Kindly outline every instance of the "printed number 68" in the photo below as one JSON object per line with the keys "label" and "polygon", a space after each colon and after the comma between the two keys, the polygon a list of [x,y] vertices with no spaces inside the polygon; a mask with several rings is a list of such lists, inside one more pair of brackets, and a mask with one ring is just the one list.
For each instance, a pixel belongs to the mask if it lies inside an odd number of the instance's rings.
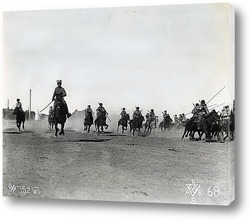
{"label": "printed number 68", "polygon": [[209,186],[207,193],[209,197],[214,197],[212,196],[219,197],[220,195],[220,190],[218,186],[214,186],[213,191],[211,191],[211,186]]}

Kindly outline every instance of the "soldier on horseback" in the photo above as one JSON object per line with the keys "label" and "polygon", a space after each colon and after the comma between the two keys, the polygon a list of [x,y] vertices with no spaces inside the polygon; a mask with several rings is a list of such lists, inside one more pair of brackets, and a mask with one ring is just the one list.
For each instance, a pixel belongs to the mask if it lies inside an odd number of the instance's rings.
{"label": "soldier on horseback", "polygon": [[14,112],[17,112],[18,110],[22,112],[24,112],[22,108],[22,103],[21,103],[19,98],[18,97],[16,107]]}
{"label": "soldier on horseback", "polygon": [[65,89],[61,86],[62,84],[62,80],[57,80],[57,86],[54,91],[52,98],[52,101],[56,101],[54,103],[54,108],[56,107],[58,102],[62,102],[64,106],[66,113],[66,114],[68,118],[72,115],[69,112],[67,104],[65,100],[64,99],[65,96],[67,96]]}
{"label": "soldier on horseback", "polygon": [[99,107],[96,109],[97,113],[97,117],[99,117],[100,114],[108,115],[108,114],[105,108],[104,108],[102,103],[99,103]]}
{"label": "soldier on horseback", "polygon": [[149,114],[150,120],[150,122],[154,122],[154,126],[156,127],[156,116],[153,109],[152,108]]}
{"label": "soldier on horseback", "polygon": [[[84,122],[84,130],[87,130],[87,128],[89,133],[90,127],[93,123],[93,111],[91,107],[91,105],[88,105],[86,109],[84,111],[85,115]],[[88,128],[89,125],[89,130]]]}
{"label": "soldier on horseback", "polygon": [[85,116],[90,116],[91,115],[92,117],[93,111],[91,107],[91,105],[88,105],[86,109],[85,110]]}
{"label": "soldier on horseback", "polygon": [[205,100],[201,100],[200,105],[198,107],[198,113],[197,126],[198,130],[200,130],[201,124],[201,122],[202,118],[203,118],[209,114],[209,111],[206,104]]}
{"label": "soldier on horseback", "polygon": [[221,115],[220,115],[222,119],[222,122],[225,123],[229,120],[230,114],[230,110],[228,105],[227,105],[223,107]]}
{"label": "soldier on horseback", "polygon": [[163,119],[166,120],[169,115],[166,110],[164,110],[163,115]]}
{"label": "soldier on horseback", "polygon": [[124,108],[122,108],[121,114],[120,112],[121,118],[122,118],[126,117],[127,113],[126,114],[126,109]]}
{"label": "soldier on horseback", "polygon": [[133,118],[141,118],[142,116],[141,112],[139,108],[140,107],[136,107],[136,109],[133,113]]}

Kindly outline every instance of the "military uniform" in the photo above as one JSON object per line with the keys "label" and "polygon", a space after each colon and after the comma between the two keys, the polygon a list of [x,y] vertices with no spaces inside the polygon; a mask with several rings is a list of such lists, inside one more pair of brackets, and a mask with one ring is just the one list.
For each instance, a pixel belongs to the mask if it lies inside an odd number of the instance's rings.
{"label": "military uniform", "polygon": [[198,117],[197,126],[199,130],[201,126],[201,119],[205,117],[205,116],[209,114],[209,111],[205,102],[205,100],[201,100],[200,104],[198,108]]}
{"label": "military uniform", "polygon": [[85,108],[85,116],[90,116],[91,115],[92,117],[93,112],[91,106],[90,108],[90,104],[87,108],[86,110]]}
{"label": "military uniform", "polygon": [[56,101],[54,103],[54,110],[55,108],[57,104],[57,103],[61,101],[64,105],[67,116],[69,117],[72,115],[69,112],[67,104],[65,100],[64,99],[65,96],[67,96],[65,89],[62,87],[61,86],[62,81],[60,80],[57,81],[58,87],[55,88],[52,98],[52,101]]}
{"label": "military uniform", "polygon": [[139,107],[137,107],[135,111],[133,113],[133,118],[138,118],[142,116],[141,111],[140,112]]}
{"label": "military uniform", "polygon": [[100,103],[98,108],[96,109],[97,113],[97,118],[101,113],[107,115],[108,114],[104,107],[103,108],[102,103]]}
{"label": "military uniform", "polygon": [[120,114],[121,115],[121,119],[122,118],[126,117],[127,114],[125,109],[124,107]]}
{"label": "military uniform", "polygon": [[169,115],[169,113],[168,115],[166,111],[164,111],[163,115],[163,119],[166,119]]}

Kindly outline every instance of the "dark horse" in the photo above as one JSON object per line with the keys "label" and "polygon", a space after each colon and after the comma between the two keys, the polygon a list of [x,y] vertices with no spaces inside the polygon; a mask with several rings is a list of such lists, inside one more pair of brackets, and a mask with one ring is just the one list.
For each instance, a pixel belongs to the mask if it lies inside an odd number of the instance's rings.
{"label": "dark horse", "polygon": [[106,113],[104,112],[100,112],[96,119],[95,120],[95,126],[99,134],[101,128],[101,132],[103,132],[103,127],[105,126],[107,130],[108,126],[106,123]]}
{"label": "dark horse", "polygon": [[171,128],[172,121],[173,121],[170,116],[168,116],[160,122],[159,127],[163,133],[163,130],[165,133],[166,129],[170,130]]}
{"label": "dark horse", "polygon": [[58,99],[58,100],[55,101],[55,108],[54,112],[55,111],[54,115],[55,125],[55,134],[56,138],[59,130],[58,125],[59,124],[61,124],[61,132],[60,130],[59,135],[65,135],[64,128],[64,127],[66,120],[66,110],[65,105],[62,101]]}
{"label": "dark horse", "polygon": [[88,134],[90,131],[91,126],[93,123],[93,118],[92,114],[89,113],[85,115],[84,122],[84,130],[87,130]]}
{"label": "dark horse", "polygon": [[134,134],[134,133],[137,129],[139,134],[140,132],[141,127],[142,129],[142,124],[144,120],[144,117],[142,116],[138,117],[135,117],[129,122],[130,126],[130,132],[133,131],[133,136]]}
{"label": "dark horse", "polygon": [[[193,117],[186,122],[185,129],[182,138],[189,135],[190,136],[190,140],[195,140],[194,136],[195,132],[198,132],[199,136],[199,139],[200,141],[203,134],[204,132],[206,136],[206,141],[209,142],[211,141],[211,133],[215,131],[212,129],[216,127],[213,126],[219,121],[219,115],[214,111],[212,111],[206,116],[201,117],[200,128],[198,128],[198,124],[196,120]],[[218,128],[218,131],[215,132],[218,134],[219,134],[219,129],[221,128]]]}
{"label": "dark horse", "polygon": [[16,123],[19,130],[20,131],[21,124],[22,124],[22,128],[24,129],[25,117],[25,112],[24,112],[18,108],[15,108],[14,112],[12,113],[16,115]]}
{"label": "dark horse", "polygon": [[124,133],[124,130],[127,130],[128,122],[130,119],[130,118],[129,114],[127,114],[124,116],[120,119],[119,119],[118,123],[117,132],[119,130],[119,126],[122,126],[122,133]]}

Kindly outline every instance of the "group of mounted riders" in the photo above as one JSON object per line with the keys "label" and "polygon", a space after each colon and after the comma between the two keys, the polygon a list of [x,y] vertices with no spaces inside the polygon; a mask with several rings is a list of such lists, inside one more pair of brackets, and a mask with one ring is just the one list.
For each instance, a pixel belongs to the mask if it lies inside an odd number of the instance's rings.
{"label": "group of mounted riders", "polygon": [[[210,142],[213,137],[217,137],[217,141],[224,141],[228,136],[230,140],[234,140],[235,122],[235,100],[231,111],[228,105],[224,106],[220,114],[215,111],[214,109],[210,112],[204,99],[199,102],[201,103],[196,103],[192,111],[193,116],[186,121],[185,128],[182,138],[189,136],[191,140],[195,140],[195,134],[197,131],[199,137],[196,139],[201,140],[202,135],[205,134],[206,140]],[[224,133],[226,134],[224,137]]]}
{"label": "group of mounted riders", "polygon": [[[174,123],[167,111],[162,112],[163,116],[163,120],[160,122],[159,127],[163,131],[170,129],[172,124],[185,126],[185,130],[182,137],[187,136],[194,140],[194,135],[197,131],[199,133],[199,140],[204,132],[206,136],[206,139],[210,140],[213,135],[217,135],[219,138],[219,134],[222,130],[227,131],[226,135],[233,139],[234,135],[234,122],[235,102],[234,102],[232,111],[228,108],[230,107],[225,105],[220,115],[214,110],[210,112],[204,99],[199,102],[201,103],[196,103],[192,111],[193,116],[189,119],[186,119],[184,112],[177,117],[176,113],[174,116]],[[121,117],[118,122],[118,130],[120,125],[122,128],[122,132],[127,129],[129,123],[130,129],[133,133],[137,130],[140,132],[141,128],[145,127],[144,132],[151,132],[151,130],[156,128],[158,123],[158,117],[152,108],[146,115],[145,118],[142,114],[142,110],[138,107],[133,111],[132,120],[124,107],[120,114]],[[65,90],[62,86],[62,81],[57,79],[57,86],[54,91],[52,98],[52,103],[54,100],[54,105],[50,106],[48,124],[55,125],[56,133],[56,137],[59,129],[57,125],[61,123],[61,130],[60,135],[64,135],[64,123],[66,122],[66,118],[72,116],[69,112],[67,104],[64,98],[67,95]],[[84,130],[90,131],[91,124],[94,124],[98,132],[104,128],[108,128],[106,121],[108,114],[102,103],[99,103],[99,107],[95,110],[97,111],[95,122],[93,118],[93,110],[89,104],[84,111],[85,116],[84,121]],[[17,125],[20,131],[21,122],[25,122],[25,116],[20,99],[17,99],[17,103],[14,112],[17,116]]]}

